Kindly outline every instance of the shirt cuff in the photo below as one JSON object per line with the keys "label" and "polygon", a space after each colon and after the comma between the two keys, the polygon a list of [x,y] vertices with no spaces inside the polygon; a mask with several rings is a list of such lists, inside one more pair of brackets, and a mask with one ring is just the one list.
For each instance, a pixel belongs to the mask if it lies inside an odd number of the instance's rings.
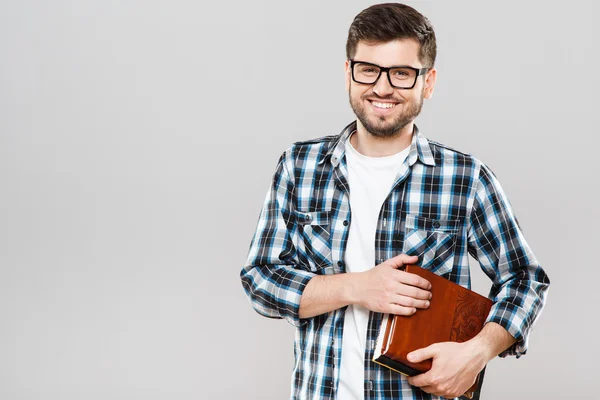
{"label": "shirt cuff", "polygon": [[278,285],[279,312],[282,317],[295,327],[299,327],[307,323],[306,319],[301,320],[299,317],[300,299],[307,284],[315,275],[314,273],[295,269],[287,265],[277,281]]}
{"label": "shirt cuff", "polygon": [[498,355],[499,357],[516,356],[517,359],[526,354],[528,346],[528,336],[527,332],[529,328],[527,321],[528,317],[527,313],[521,308],[511,303],[505,301],[501,301],[494,304],[485,322],[494,322],[500,325],[510,333],[516,340],[516,342]]}

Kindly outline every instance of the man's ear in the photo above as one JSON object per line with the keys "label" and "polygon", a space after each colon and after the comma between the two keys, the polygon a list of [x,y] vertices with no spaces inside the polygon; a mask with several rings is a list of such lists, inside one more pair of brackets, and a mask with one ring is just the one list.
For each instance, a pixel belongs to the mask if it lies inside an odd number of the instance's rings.
{"label": "man's ear", "polygon": [[437,70],[434,68],[432,68],[426,73],[425,78],[425,84],[423,93],[423,97],[427,99],[429,99],[432,97],[437,77]]}
{"label": "man's ear", "polygon": [[345,83],[346,91],[348,92],[350,88],[351,81],[351,77],[350,64],[349,60],[346,60],[345,63]]}

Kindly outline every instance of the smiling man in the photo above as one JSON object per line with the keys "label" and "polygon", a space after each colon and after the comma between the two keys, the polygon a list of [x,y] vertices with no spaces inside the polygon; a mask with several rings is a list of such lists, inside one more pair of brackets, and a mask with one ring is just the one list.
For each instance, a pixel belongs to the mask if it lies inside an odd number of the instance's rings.
{"label": "smiling man", "polygon": [[[379,4],[362,11],[351,24],[346,47],[347,59],[345,65],[346,87],[357,120],[345,127],[340,134],[295,143],[280,156],[240,278],[255,310],[266,317],[285,319],[296,327],[295,362],[291,385],[292,399],[429,399],[460,396],[473,384],[477,375],[495,356],[522,355],[527,351],[529,332],[543,308],[549,281],[524,238],[508,200],[494,174],[478,159],[427,139],[414,124],[425,100],[432,97],[436,81],[436,39],[429,20],[412,8],[401,4]],[[376,364],[371,360],[383,313],[410,315],[429,306],[431,283],[397,268],[405,264],[416,264],[465,287],[470,287],[469,253],[493,281],[489,296],[494,303],[482,332],[470,341],[437,343],[408,355],[415,362],[432,358],[432,370],[411,379]]]}

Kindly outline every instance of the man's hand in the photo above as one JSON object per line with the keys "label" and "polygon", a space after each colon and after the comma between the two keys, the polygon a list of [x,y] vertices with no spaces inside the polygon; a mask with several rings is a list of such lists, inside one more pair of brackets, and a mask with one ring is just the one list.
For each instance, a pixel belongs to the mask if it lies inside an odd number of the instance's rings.
{"label": "man's hand", "polygon": [[483,350],[472,342],[467,341],[462,343],[448,342],[436,343],[430,346],[409,353],[408,360],[415,363],[432,358],[432,367],[428,372],[408,378],[409,384],[419,387],[425,392],[448,398],[453,398],[463,395],[474,383],[478,373],[483,369],[489,360]]}
{"label": "man's hand", "polygon": [[431,283],[417,275],[398,270],[400,266],[417,262],[419,257],[402,254],[391,258],[369,270],[358,274],[355,283],[355,302],[371,311],[401,315],[410,315],[416,312],[417,308],[423,309],[429,307],[429,300],[432,294],[428,291],[431,287]]}

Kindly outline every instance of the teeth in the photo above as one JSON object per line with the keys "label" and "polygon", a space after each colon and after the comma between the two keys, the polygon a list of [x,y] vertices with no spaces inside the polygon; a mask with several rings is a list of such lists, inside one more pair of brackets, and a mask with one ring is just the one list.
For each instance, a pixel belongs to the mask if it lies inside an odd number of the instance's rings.
{"label": "teeth", "polygon": [[373,100],[372,104],[376,107],[380,108],[384,108],[388,109],[394,107],[395,105],[396,104],[388,103],[382,103],[374,102]]}

